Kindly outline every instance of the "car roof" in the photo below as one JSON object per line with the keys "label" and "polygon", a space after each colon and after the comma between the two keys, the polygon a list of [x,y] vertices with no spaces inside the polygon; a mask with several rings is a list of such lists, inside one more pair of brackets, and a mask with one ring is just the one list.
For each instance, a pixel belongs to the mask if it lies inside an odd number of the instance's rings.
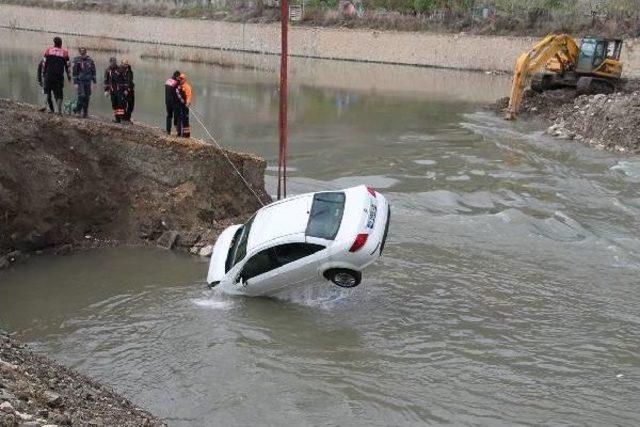
{"label": "car roof", "polygon": [[247,253],[264,244],[269,241],[290,235],[301,234],[303,240],[306,229],[314,193],[309,193],[279,201],[266,206],[262,208],[257,212],[252,224],[247,246]]}

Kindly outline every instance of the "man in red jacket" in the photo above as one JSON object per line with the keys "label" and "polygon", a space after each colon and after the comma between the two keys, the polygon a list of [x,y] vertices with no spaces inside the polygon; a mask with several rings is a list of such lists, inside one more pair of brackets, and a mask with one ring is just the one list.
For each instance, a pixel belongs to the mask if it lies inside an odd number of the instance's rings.
{"label": "man in red jacket", "polygon": [[52,94],[56,101],[57,113],[61,115],[62,113],[64,75],[66,71],[68,81],[71,82],[71,77],[69,63],[69,54],[67,50],[62,48],[62,39],[58,37],[53,38],[54,46],[47,48],[43,54],[43,61],[42,74],[44,86],[44,91],[47,96],[47,101],[50,111],[54,113],[54,107],[52,99]]}

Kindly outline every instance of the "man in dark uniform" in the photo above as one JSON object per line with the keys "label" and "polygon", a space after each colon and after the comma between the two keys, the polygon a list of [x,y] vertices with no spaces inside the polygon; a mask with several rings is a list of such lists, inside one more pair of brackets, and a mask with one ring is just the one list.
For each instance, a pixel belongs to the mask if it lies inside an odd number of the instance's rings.
{"label": "man in dark uniform", "polygon": [[74,81],[74,85],[77,89],[77,105],[73,113],[79,114],[81,111],[83,117],[87,117],[88,113],[89,102],[91,94],[91,85],[96,83],[96,68],[93,60],[87,54],[86,48],[82,47],[79,50],[80,55],[74,58],[73,61],[72,72]]}
{"label": "man in dark uniform", "polygon": [[50,111],[54,113],[54,107],[52,99],[52,94],[56,101],[57,110],[58,114],[62,114],[64,75],[66,71],[68,81],[72,81],[69,66],[69,55],[67,50],[62,48],[62,39],[58,37],[53,38],[54,46],[49,48],[44,51],[42,73],[44,85],[44,90],[47,96],[47,101]]}
{"label": "man in dark uniform", "polygon": [[179,117],[179,96],[180,96],[178,79],[180,75],[180,71],[175,71],[171,77],[165,81],[165,102],[167,115],[166,116],[166,133],[171,135],[172,121],[175,125],[179,136],[181,132],[181,121]]}
{"label": "man in dark uniform", "polygon": [[133,72],[130,64],[127,59],[124,59],[121,64],[121,70],[125,86],[124,91],[125,110],[123,118],[123,121],[129,123],[131,122],[131,118],[135,103],[135,97],[133,77]]}
{"label": "man in dark uniform", "polygon": [[121,70],[118,66],[116,58],[112,57],[109,61],[109,67],[105,70],[104,81],[104,86],[105,94],[109,95],[111,99],[111,102],[114,115],[114,122],[121,123],[124,116],[125,110],[124,90],[125,82]]}

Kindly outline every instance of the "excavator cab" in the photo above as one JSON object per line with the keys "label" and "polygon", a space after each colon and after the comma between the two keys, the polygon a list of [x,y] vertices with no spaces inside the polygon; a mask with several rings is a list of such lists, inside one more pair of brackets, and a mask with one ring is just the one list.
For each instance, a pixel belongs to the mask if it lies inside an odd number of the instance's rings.
{"label": "excavator cab", "polygon": [[[576,72],[580,74],[586,74],[597,73],[604,63],[607,62],[615,67],[604,67],[607,68],[616,68],[614,63],[619,63],[622,45],[622,39],[608,39],[593,37],[586,37],[581,40],[579,56],[577,63]],[[616,77],[615,70],[600,70],[604,73],[603,77]],[[617,78],[621,75],[617,73]]]}

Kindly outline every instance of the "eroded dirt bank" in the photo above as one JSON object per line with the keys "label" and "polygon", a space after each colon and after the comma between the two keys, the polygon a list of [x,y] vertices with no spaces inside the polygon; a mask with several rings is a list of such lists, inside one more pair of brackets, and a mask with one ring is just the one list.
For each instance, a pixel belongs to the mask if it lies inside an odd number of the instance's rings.
{"label": "eroded dirt bank", "polygon": [[[640,82],[634,79],[626,82],[618,88],[618,92],[611,94],[579,95],[572,89],[561,89],[539,93],[527,91],[520,109],[519,118],[538,117],[548,122],[549,126],[547,133],[561,140],[576,140],[597,148],[623,153],[640,154]],[[503,98],[494,105],[500,114],[505,113],[509,98]]]}
{"label": "eroded dirt bank", "polygon": [[[169,248],[179,247],[196,253],[213,242],[218,232],[232,220],[249,215],[260,205],[258,199],[242,182],[220,150],[205,142],[193,139],[185,140],[167,136],[159,130],[141,125],[117,125],[97,119],[81,119],[38,112],[35,106],[0,99],[0,199],[0,267],[5,267],[34,251],[47,250],[68,251],[74,248],[120,244],[155,244]],[[264,188],[265,160],[251,155],[227,151],[229,157],[261,198],[268,201]]]}
{"label": "eroded dirt bank", "polygon": [[87,425],[150,426],[162,426],[166,424],[111,390],[82,375],[61,366],[43,357],[34,354],[20,342],[0,331],[0,426]]}

